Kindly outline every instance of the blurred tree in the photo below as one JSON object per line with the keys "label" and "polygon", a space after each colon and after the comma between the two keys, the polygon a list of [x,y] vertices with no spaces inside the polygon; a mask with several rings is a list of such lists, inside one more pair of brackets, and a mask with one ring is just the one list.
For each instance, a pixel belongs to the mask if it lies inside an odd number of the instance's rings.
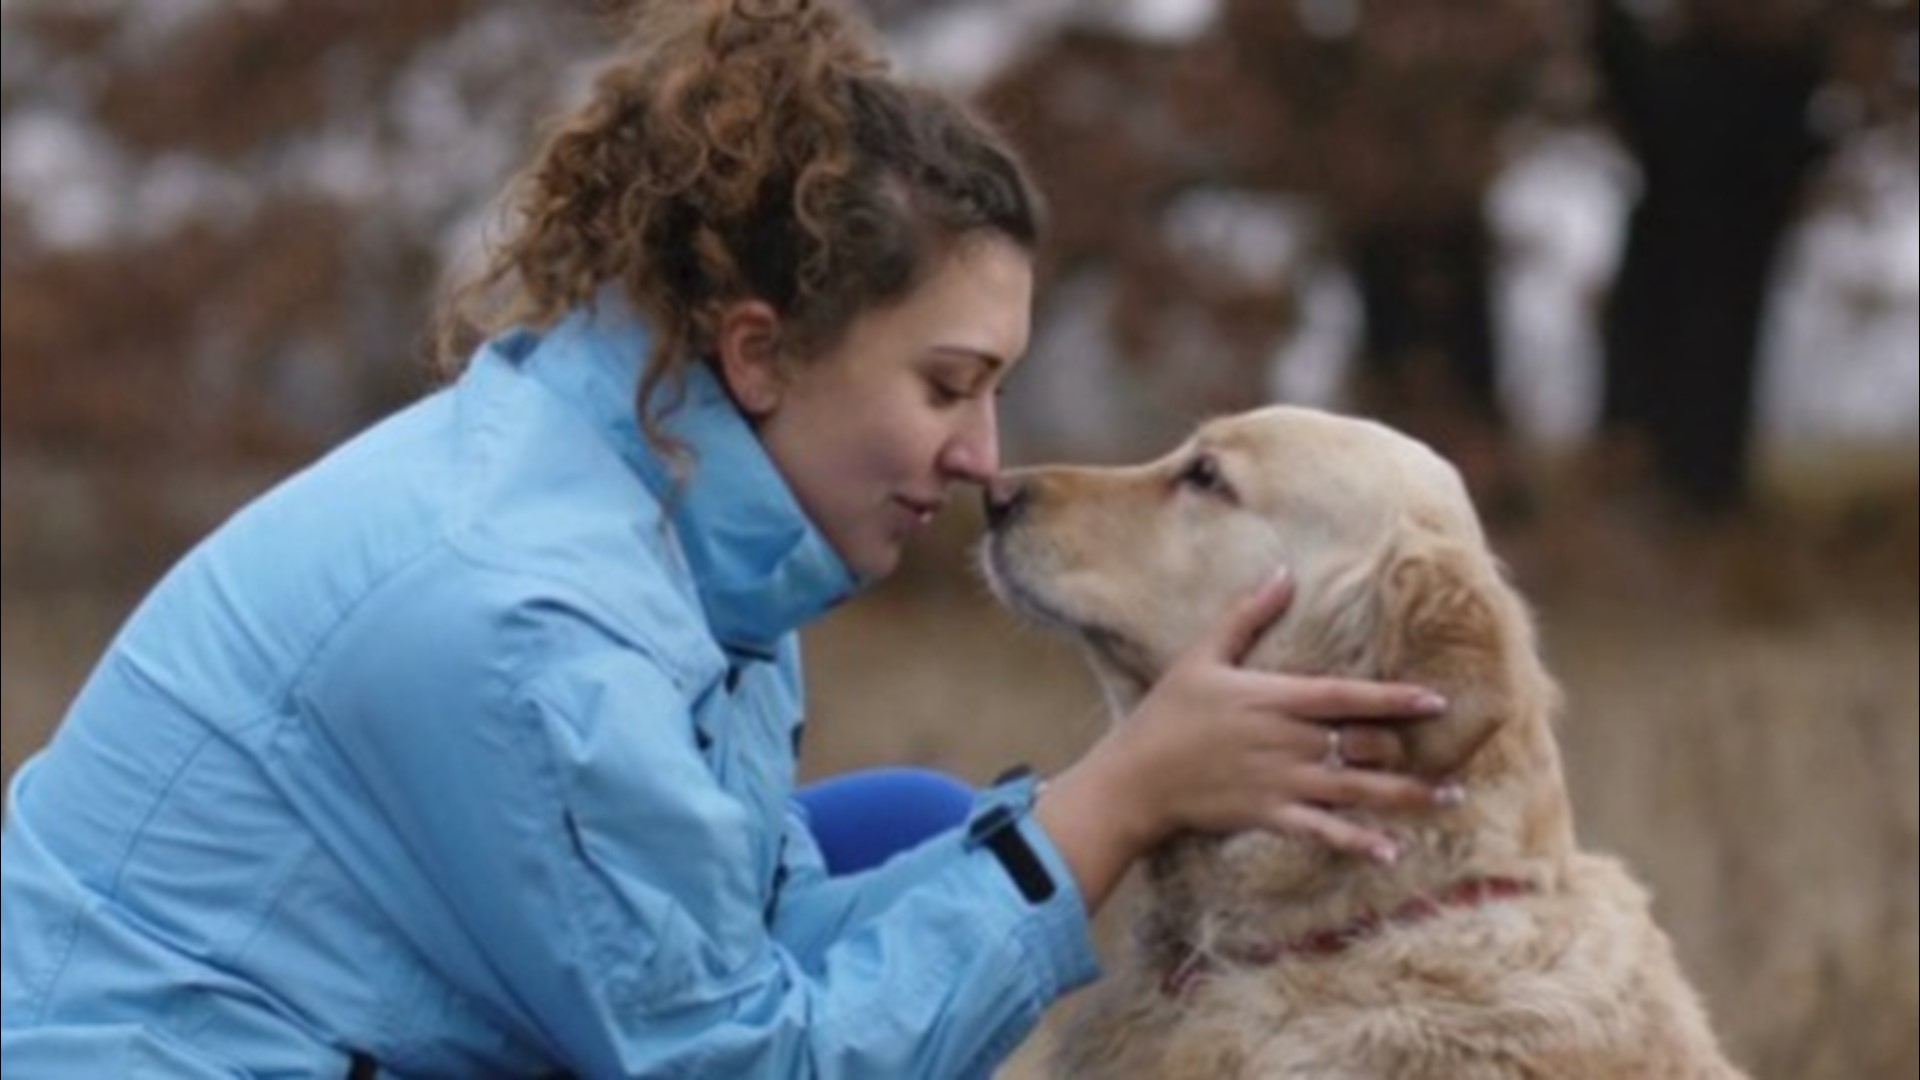
{"label": "blurred tree", "polygon": [[0,426],[11,490],[34,491],[33,477],[60,476],[61,508],[38,505],[8,531],[8,560],[32,550],[36,575],[58,565],[93,578],[122,572],[137,581],[233,505],[237,478],[286,469],[427,386],[428,372],[414,351],[444,262],[473,244],[494,193],[523,154],[536,119],[572,88],[567,75],[605,43],[592,0],[283,0],[265,3],[9,0],[3,9],[6,237],[0,267]]}
{"label": "blurred tree", "polygon": [[1594,47],[1608,113],[1640,169],[1640,185],[1604,325],[1607,361],[1600,430],[1613,469],[1646,470],[1685,507],[1712,517],[1748,507],[1760,334],[1777,254],[1823,160],[1840,137],[1863,124],[1883,122],[1902,110],[1898,53],[1903,37],[1911,49],[1912,0],[1703,0],[1653,5],[1604,0],[1594,14]]}
{"label": "blurred tree", "polygon": [[1523,494],[1498,390],[1492,279],[1497,254],[1485,212],[1488,189],[1505,163],[1501,141],[1515,119],[1541,108],[1555,30],[1550,6],[1529,0],[1423,0],[1354,6],[1347,32],[1333,14],[1341,5],[1294,4],[1295,22],[1278,35],[1270,4],[1234,0],[1223,25],[1245,71],[1262,74],[1291,119],[1268,139],[1303,138],[1303,181],[1322,196],[1358,287],[1363,316],[1358,406],[1429,436],[1458,461],[1488,511],[1512,510]]}
{"label": "blurred tree", "polygon": [[323,124],[343,95],[369,107],[377,106],[407,70],[407,60],[485,7],[483,0],[326,0],[287,3],[232,5],[221,17],[198,20],[154,53],[129,56],[115,67],[99,98],[101,119],[135,150],[199,153],[216,159],[246,161],[263,147]]}
{"label": "blurred tree", "polygon": [[[6,4],[8,240],[4,272],[5,395],[0,420],[9,443],[152,465],[308,454],[421,388],[427,376],[411,356],[440,267],[520,155],[535,117],[568,88],[554,73],[592,53],[591,4],[508,0],[284,0],[280,3],[194,5],[20,0]],[[15,202],[30,201],[35,235],[14,228]]]}
{"label": "blurred tree", "polygon": [[[1455,455],[1484,496],[1512,494],[1516,483],[1496,381],[1490,278],[1496,256],[1482,207],[1502,163],[1502,135],[1516,118],[1541,107],[1542,89],[1565,56],[1567,6],[1543,0],[1411,0],[1366,4],[1353,0],[1226,0],[1213,27],[1198,40],[1177,48],[1082,31],[1064,35],[995,82],[986,96],[993,111],[1011,123],[1059,205],[1060,273],[1094,261],[1120,267],[1123,301],[1113,304],[1114,338],[1128,355],[1181,370],[1166,405],[1180,415],[1246,407],[1268,399],[1268,364],[1290,313],[1285,280],[1263,299],[1189,271],[1168,236],[1168,218],[1191,189],[1208,186],[1305,202],[1319,219],[1313,246],[1350,267],[1365,311],[1358,405],[1420,431]],[[1209,367],[1181,344],[1195,306],[1213,322],[1237,326],[1233,362]]]}
{"label": "blurred tree", "polygon": [[1621,2],[1602,3],[1596,21],[1596,47],[1611,114],[1642,175],[1605,323],[1606,375],[1601,417],[1603,437],[1646,453],[1657,475],[1688,501],[1708,512],[1732,508],[1745,501],[1760,323],[1775,253],[1809,174],[1825,148],[1808,122],[1809,107],[1822,79],[1813,16],[1804,6],[1749,0],[1698,0],[1655,19],[1636,16]]}
{"label": "blurred tree", "polygon": [[23,206],[15,199],[9,196],[0,200],[0,234],[0,268],[10,268],[19,263],[34,244],[30,217]]}
{"label": "blurred tree", "polygon": [[[528,132],[606,39],[596,16],[619,13],[633,0],[284,0],[271,4],[143,4],[130,0],[10,0],[3,8],[7,153],[3,429],[6,438],[147,461],[311,452],[423,385],[407,355],[441,264],[473,245],[487,201],[524,150]],[[1097,324],[1101,339],[1071,338],[1063,352],[1122,356],[1129,402],[1114,430],[1139,447],[1184,429],[1196,416],[1266,401],[1275,353],[1295,328],[1301,267],[1343,263],[1365,308],[1357,403],[1417,428],[1455,455],[1484,495],[1510,480],[1489,307],[1495,250],[1481,211],[1514,121],[1578,97],[1588,0],[1219,0],[1213,24],[1172,35],[1131,36],[1107,0],[1051,1],[1061,32],[1031,39],[982,94],[1030,152],[1058,218],[1039,330],[1076,319]],[[1806,0],[1837,14],[1819,21],[1823,62],[1864,88],[1839,111],[1886,111],[1912,96],[1888,81],[1890,41],[1911,40],[1912,0]],[[1029,11],[1016,0],[868,0],[887,25],[903,29],[941,11]],[[1643,52],[1666,57],[1669,31],[1635,17]],[[1636,10],[1685,10],[1684,0],[1636,0]]]}
{"label": "blurred tree", "polygon": [[[981,93],[986,110],[1008,125],[1049,194],[1053,221],[1041,273],[1053,302],[1095,308],[1100,322],[1097,350],[1113,352],[1122,381],[1152,403],[1116,423],[1135,444],[1154,445],[1181,434],[1198,415],[1246,408],[1266,399],[1265,370],[1293,315],[1285,269],[1260,256],[1238,261],[1219,257],[1228,243],[1184,244],[1179,222],[1194,215],[1196,200],[1225,199],[1238,217],[1223,228],[1247,232],[1251,200],[1238,196],[1269,194],[1242,183],[1221,140],[1204,120],[1211,103],[1202,58],[1193,50],[1134,38],[1104,27],[1075,26],[1064,31],[997,76]],[[1083,290],[1056,287],[1084,276],[1101,282],[1105,295],[1091,301]],[[1054,448],[1084,454],[1086,445]]]}

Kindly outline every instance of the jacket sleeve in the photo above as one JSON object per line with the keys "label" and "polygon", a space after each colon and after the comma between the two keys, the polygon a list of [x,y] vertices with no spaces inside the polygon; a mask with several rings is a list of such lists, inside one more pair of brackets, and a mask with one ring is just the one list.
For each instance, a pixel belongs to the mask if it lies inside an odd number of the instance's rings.
{"label": "jacket sleeve", "polygon": [[957,834],[935,838],[866,871],[834,877],[826,872],[824,858],[798,806],[790,811],[787,824],[786,878],[771,925],[780,943],[806,967],[823,965],[828,948],[885,909],[965,853]]}
{"label": "jacket sleeve", "polygon": [[[953,839],[864,881],[836,887],[801,868],[794,919],[774,919],[757,852],[780,837],[716,781],[696,746],[690,698],[654,659],[566,603],[511,603],[450,617],[445,606],[475,603],[473,593],[433,589],[362,614],[314,672],[306,708],[372,799],[406,857],[366,860],[393,879],[372,884],[409,900],[394,905],[414,938],[461,989],[487,1003],[515,1033],[586,1076],[984,1077],[1029,1033],[1047,1004],[1094,974],[1084,905],[1035,824],[1021,824],[1062,885],[1046,903],[1028,903],[992,855]],[[790,948],[768,923],[792,927]]]}

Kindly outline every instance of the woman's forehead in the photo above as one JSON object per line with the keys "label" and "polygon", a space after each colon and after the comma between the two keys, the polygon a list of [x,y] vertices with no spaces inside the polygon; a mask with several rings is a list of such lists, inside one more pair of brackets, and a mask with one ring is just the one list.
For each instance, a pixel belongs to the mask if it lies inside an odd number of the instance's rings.
{"label": "woman's forehead", "polygon": [[1024,250],[1006,241],[993,245],[971,243],[942,258],[922,282],[898,302],[864,312],[855,319],[847,340],[874,345],[884,344],[889,352],[950,357],[957,361],[984,363],[998,370],[1008,368],[1026,352],[1030,330],[1033,278],[1031,262]]}

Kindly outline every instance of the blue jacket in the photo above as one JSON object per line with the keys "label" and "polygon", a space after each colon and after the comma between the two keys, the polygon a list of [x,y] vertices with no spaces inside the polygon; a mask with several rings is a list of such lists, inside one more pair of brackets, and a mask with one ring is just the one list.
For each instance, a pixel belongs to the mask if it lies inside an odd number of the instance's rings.
{"label": "blue jacket", "polygon": [[796,629],[854,591],[847,570],[803,516],[749,429],[704,369],[670,424],[697,464],[681,485],[640,435],[632,406],[645,338],[611,308],[540,333],[514,332],[483,349],[462,379],[371,429],[243,510],[181,562],[143,603],[101,661],[47,749],[21,769],[10,791],[4,843],[4,1074],[8,1077],[343,1077],[359,1051],[391,1076],[513,1076],[566,1068],[586,1077],[983,1077],[1026,1036],[1047,1004],[1094,975],[1085,909],[1057,852],[1030,818],[1016,825],[1060,888],[1031,903],[992,854],[954,833],[865,874],[829,879],[791,796],[802,704]]}

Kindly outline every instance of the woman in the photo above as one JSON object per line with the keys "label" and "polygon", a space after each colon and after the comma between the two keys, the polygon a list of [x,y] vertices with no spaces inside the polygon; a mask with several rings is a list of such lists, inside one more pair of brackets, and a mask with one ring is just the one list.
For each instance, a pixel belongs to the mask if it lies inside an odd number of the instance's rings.
{"label": "woman", "polygon": [[[889,78],[862,30],[834,6],[792,2],[658,4],[587,103],[547,144],[519,189],[517,226],[452,313],[485,339],[455,382],[352,441],[234,517],[160,583],[102,660],[53,741],[15,780],[4,848],[5,1072],[15,1076],[769,1076],[948,1077],[985,1075],[1022,1040],[1047,1004],[1093,976],[1087,919],[1136,856],[1174,830],[1293,829],[1387,859],[1391,841],[1339,819],[1328,805],[1425,806],[1436,793],[1412,780],[1323,760],[1329,719],[1399,721],[1440,707],[1416,688],[1256,676],[1233,666],[1246,641],[1286,603],[1282,582],[1252,598],[1161,682],[1135,715],[1036,796],[1031,778],[981,792],[965,822],[868,871],[832,876],[792,794],[801,695],[795,629],[888,571],[954,488],[986,484],[997,468],[994,396],[1026,348],[1037,213],[1025,179],[1001,141],[952,103]],[[1382,724],[1361,724],[1345,742],[1353,758],[1390,764],[1399,745]]]}

